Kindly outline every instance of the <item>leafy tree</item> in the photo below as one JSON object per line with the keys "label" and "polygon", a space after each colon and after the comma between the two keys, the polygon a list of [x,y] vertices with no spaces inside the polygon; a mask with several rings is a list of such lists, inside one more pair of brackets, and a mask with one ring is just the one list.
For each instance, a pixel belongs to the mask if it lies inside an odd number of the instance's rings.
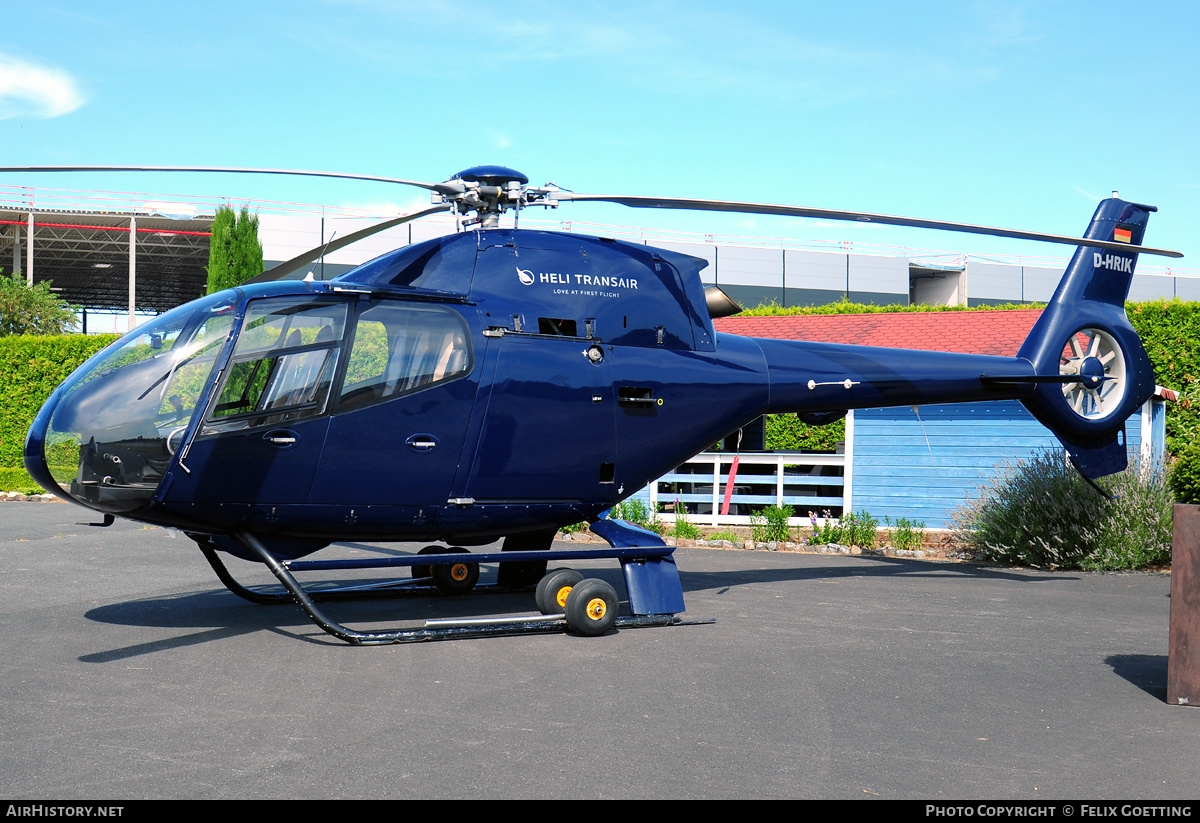
{"label": "leafy tree", "polygon": [[263,249],[258,237],[259,221],[257,215],[251,215],[244,205],[239,215],[230,206],[221,206],[215,214],[210,242],[207,289],[209,294],[236,286],[248,279],[263,273]]}
{"label": "leafy tree", "polygon": [[9,276],[0,275],[0,336],[29,334],[38,335],[63,334],[74,330],[77,323],[76,308],[62,301],[50,290],[50,281],[44,281],[28,286],[23,275],[18,271]]}

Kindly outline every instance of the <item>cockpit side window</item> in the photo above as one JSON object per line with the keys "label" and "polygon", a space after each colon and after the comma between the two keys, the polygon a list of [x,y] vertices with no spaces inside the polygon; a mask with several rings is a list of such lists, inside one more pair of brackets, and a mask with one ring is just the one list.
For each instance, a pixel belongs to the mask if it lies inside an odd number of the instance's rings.
{"label": "cockpit side window", "polygon": [[237,430],[264,425],[273,425],[323,414],[338,361],[339,347],[346,324],[347,306],[344,302],[317,302],[290,297],[259,300],[251,302],[222,386],[203,434]]}
{"label": "cockpit side window", "polygon": [[414,392],[467,374],[472,369],[472,355],[468,330],[462,318],[452,310],[436,306],[426,306],[389,302],[374,306],[359,314],[338,406],[339,411],[355,408],[393,397]]}

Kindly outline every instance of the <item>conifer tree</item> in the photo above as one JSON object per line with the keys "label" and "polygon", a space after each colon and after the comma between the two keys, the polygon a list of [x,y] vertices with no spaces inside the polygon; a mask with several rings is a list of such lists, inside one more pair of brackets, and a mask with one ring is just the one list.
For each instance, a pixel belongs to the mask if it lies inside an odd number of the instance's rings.
{"label": "conifer tree", "polygon": [[263,249],[258,237],[259,217],[250,214],[244,205],[239,215],[229,206],[221,206],[215,214],[210,241],[210,254],[208,266],[208,283],[207,290],[209,294],[237,285],[263,272]]}

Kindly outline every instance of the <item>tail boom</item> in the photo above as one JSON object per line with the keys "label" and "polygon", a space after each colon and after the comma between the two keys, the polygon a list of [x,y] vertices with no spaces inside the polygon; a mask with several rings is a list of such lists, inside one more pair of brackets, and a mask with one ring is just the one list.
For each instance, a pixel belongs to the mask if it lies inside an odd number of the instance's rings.
{"label": "tail boom", "polygon": [[[1079,246],[1052,298],[1015,357],[960,354],[755,338],[763,354],[770,388],[766,412],[811,414],[813,420],[833,419],[828,413],[858,408],[1017,399],[1062,442],[1073,463],[1090,479],[1122,470],[1127,465],[1124,422],[1155,392],[1154,369],[1123,308],[1137,261],[1133,247],[1140,247],[1151,207],[1112,198],[1100,203],[1084,237],[1104,243],[1105,247]],[[1129,244],[1130,253],[1110,250],[1113,245]]]}

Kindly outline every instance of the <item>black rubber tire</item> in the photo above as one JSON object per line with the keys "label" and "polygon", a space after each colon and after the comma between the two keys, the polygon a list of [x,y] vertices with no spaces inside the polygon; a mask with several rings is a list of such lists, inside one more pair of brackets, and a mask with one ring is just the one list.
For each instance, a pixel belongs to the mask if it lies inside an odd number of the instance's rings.
{"label": "black rubber tire", "polygon": [[[433,554],[458,553],[465,552],[465,549],[438,545],[428,545],[418,551],[418,555]],[[411,567],[411,576],[415,579],[432,577],[432,566],[426,565],[415,565]]]}
{"label": "black rubber tire", "polygon": [[542,577],[537,586],[535,594],[535,601],[540,612],[544,615],[565,614],[565,600],[571,588],[583,580],[583,575],[575,570],[567,568],[553,569]]}
{"label": "black rubber tire", "polygon": [[619,599],[612,586],[600,579],[586,579],[574,586],[567,597],[565,612],[567,622],[572,631],[585,636],[600,636],[611,629],[617,620],[619,609]]}
{"label": "black rubber tire", "polygon": [[[432,576],[439,593],[450,596],[456,596],[465,594],[472,590],[478,582],[480,576],[479,563],[463,562],[449,564],[432,565]],[[459,547],[449,547],[445,553],[458,553],[469,554],[466,549]]]}

